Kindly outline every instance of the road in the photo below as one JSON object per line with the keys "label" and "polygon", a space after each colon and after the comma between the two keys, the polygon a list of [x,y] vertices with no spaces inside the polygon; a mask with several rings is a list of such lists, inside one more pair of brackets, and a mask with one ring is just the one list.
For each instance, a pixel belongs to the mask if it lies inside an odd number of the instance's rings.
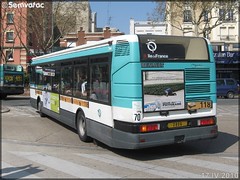
{"label": "road", "polygon": [[238,148],[239,138],[238,129],[239,125],[238,104],[238,99],[218,99],[218,115],[219,135],[217,139],[214,139],[175,145],[171,145],[139,150],[126,150],[110,148],[100,143],[96,144],[92,143],[84,143],[79,140],[76,131],[50,118],[40,118],[38,113],[29,105],[29,98],[17,96],[9,96],[7,100],[2,101],[2,106],[10,108],[10,111],[2,114],[2,178],[87,178],[159,178],[238,178],[239,174],[238,164],[239,158]]}

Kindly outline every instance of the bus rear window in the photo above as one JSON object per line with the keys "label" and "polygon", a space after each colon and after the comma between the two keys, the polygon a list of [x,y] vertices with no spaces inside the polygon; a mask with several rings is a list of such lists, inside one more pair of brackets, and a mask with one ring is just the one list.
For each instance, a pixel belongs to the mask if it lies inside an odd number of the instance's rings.
{"label": "bus rear window", "polygon": [[202,38],[190,37],[167,36],[151,36],[139,35],[141,54],[141,60],[144,61],[148,61],[155,60],[153,61],[166,60],[170,60],[177,61],[175,60],[184,61],[196,61],[194,60],[203,61],[209,61],[208,49],[206,40]]}

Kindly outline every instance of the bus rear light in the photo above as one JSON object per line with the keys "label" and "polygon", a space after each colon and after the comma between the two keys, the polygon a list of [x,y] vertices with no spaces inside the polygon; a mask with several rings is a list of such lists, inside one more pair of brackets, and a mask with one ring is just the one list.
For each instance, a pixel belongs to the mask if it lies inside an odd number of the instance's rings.
{"label": "bus rear light", "polygon": [[198,125],[201,126],[211,125],[215,124],[215,120],[212,118],[208,118],[210,119],[206,119],[198,120]]}
{"label": "bus rear light", "polygon": [[140,125],[139,129],[141,133],[142,132],[147,132],[156,131],[160,130],[160,124],[147,124],[145,125]]}

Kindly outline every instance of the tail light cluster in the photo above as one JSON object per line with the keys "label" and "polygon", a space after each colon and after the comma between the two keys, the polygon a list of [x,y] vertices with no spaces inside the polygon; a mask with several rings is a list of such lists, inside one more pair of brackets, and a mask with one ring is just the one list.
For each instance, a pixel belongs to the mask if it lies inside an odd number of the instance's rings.
{"label": "tail light cluster", "polygon": [[156,131],[160,130],[160,124],[146,124],[144,125],[145,124],[139,126],[139,128],[140,132],[144,133],[145,132],[149,132]]}
{"label": "tail light cluster", "polygon": [[198,120],[198,126],[202,126],[213,125],[215,124],[215,119],[213,118],[209,118],[207,119],[202,119]]}

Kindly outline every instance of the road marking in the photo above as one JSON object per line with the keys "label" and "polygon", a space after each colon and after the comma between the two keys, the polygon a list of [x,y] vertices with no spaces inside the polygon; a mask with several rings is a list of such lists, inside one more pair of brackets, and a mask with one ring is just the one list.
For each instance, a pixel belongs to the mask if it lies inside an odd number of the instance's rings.
{"label": "road marking", "polygon": [[233,160],[238,161],[240,159],[237,157],[224,157],[222,158]]}
{"label": "road marking", "polygon": [[119,178],[117,177],[107,173],[102,172],[98,170],[93,169],[88,167],[77,164],[64,160],[54,157],[45,154],[34,152],[20,152],[12,151],[11,153],[16,155],[27,159],[43,165],[51,168],[79,178],[94,178],[98,177],[101,178]]}
{"label": "road marking", "polygon": [[198,174],[191,173],[184,171],[178,170],[157,165],[150,164],[137,161],[138,160],[132,160],[121,158],[123,157],[120,158],[105,154],[77,154],[77,155],[82,157],[91,159],[99,161],[110,164],[115,166],[119,166],[125,168],[127,168],[133,170],[144,172],[162,177],[171,178],[201,178],[202,176]]}
{"label": "road marking", "polygon": [[1,177],[5,179],[11,179],[28,178],[41,178],[30,173],[26,171],[32,171],[30,172],[37,173],[43,171],[41,170],[36,167],[34,167],[31,165],[24,166],[20,167],[16,167],[11,165],[7,163],[2,161],[2,167],[1,165],[2,172]]}
{"label": "road marking", "polygon": [[192,158],[182,157],[175,157],[171,158],[167,158],[163,160],[171,161],[175,162],[189,165],[194,166],[196,166],[209,169],[223,171],[223,172],[234,173],[238,173],[238,166],[228,165],[220,163],[213,162],[209,161],[196,159]]}

